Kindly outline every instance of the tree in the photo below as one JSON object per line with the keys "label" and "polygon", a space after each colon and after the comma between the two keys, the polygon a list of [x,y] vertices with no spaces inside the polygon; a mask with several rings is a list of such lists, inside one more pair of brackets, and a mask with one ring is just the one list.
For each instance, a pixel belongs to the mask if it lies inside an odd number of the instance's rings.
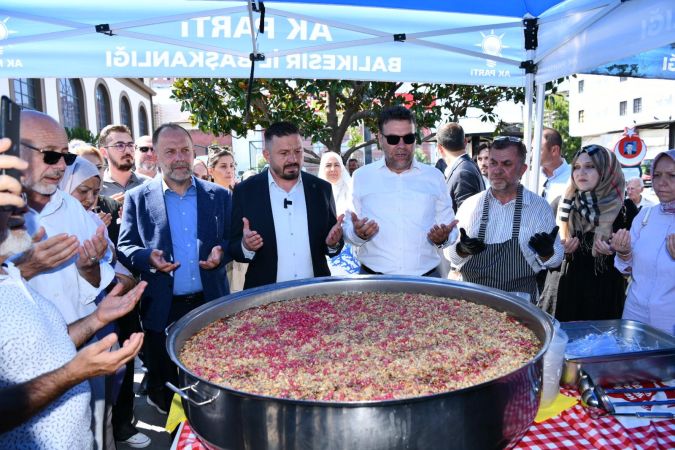
{"label": "tree", "polygon": [[98,140],[99,134],[94,135],[89,129],[81,127],[76,127],[72,128],[64,127],[69,141],[76,139],[78,139],[98,147]]}
{"label": "tree", "polygon": [[569,136],[569,103],[565,95],[558,93],[551,93],[546,97],[545,104],[546,113],[551,117],[550,125],[546,124],[559,132],[563,141],[563,156],[567,161],[571,161],[574,154],[581,147],[581,138]]}
{"label": "tree", "polygon": [[[218,135],[223,134],[245,135],[247,131],[257,126],[266,127],[275,121],[282,120],[292,121],[299,126],[303,135],[314,143],[321,143],[330,151],[340,153],[346,162],[354,151],[377,142],[375,138],[367,142],[354,138],[353,127],[364,126],[370,128],[373,132],[377,131],[377,117],[382,108],[395,104],[404,104],[415,112],[419,128],[433,127],[441,121],[455,121],[464,116],[469,106],[483,110],[482,121],[495,121],[494,107],[502,100],[523,101],[523,89],[443,84],[411,83],[405,97],[399,93],[403,83],[389,82],[296,79],[292,80],[270,79],[256,79],[253,87],[247,121],[246,103],[248,80],[236,79],[200,79],[180,78],[173,84],[173,98],[181,102],[181,110],[190,112],[190,119],[200,130]],[[305,149],[307,162],[319,163],[320,155],[311,149]],[[342,153],[342,146],[345,136],[349,136],[349,148]]]}

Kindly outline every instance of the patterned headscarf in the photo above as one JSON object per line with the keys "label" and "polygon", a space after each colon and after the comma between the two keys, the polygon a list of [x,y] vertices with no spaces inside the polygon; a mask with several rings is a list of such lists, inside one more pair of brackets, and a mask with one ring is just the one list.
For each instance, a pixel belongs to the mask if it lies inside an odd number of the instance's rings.
{"label": "patterned headscarf", "polygon": [[[572,162],[573,168],[582,153],[588,154],[600,176],[598,184],[592,191],[580,191],[572,176],[558,208],[557,223],[560,228],[560,234],[562,238],[567,239],[590,231],[594,231],[594,242],[600,240],[606,240],[611,236],[613,223],[623,207],[623,202],[625,183],[624,176],[619,163],[614,154],[604,147],[597,145],[590,145],[583,148],[576,153]],[[597,256],[593,250],[593,256]]]}
{"label": "patterned headscarf", "polygon": [[[655,168],[660,159],[667,157],[670,157],[675,163],[675,149],[671,149],[660,153],[654,158],[652,165],[652,172]],[[660,203],[662,211],[668,214],[675,214],[675,200],[667,203]]]}

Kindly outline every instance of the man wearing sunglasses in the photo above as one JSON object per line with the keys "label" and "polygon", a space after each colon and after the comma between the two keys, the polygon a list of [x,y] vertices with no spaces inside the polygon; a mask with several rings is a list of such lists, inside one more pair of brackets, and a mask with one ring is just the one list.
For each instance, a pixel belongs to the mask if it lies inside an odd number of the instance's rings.
{"label": "man wearing sunglasses", "polygon": [[106,126],[102,129],[99,137],[99,146],[101,152],[108,162],[108,167],[104,173],[101,194],[110,197],[119,202],[124,202],[124,193],[129,190],[144,183],[148,179],[139,177],[133,172],[134,166],[134,152],[136,147],[128,127],[124,125],[118,125],[115,124]]}
{"label": "man wearing sunglasses", "polygon": [[[64,128],[50,116],[36,111],[22,110],[21,115],[20,140],[21,157],[30,164],[21,180],[27,196],[28,211],[25,216],[28,231],[33,233],[34,245],[15,260],[15,264],[32,289],[54,303],[68,325],[94,312],[96,308],[95,299],[113,280],[112,254],[109,250],[104,225],[98,226],[77,199],[57,188],[68,165],[73,163],[75,159],[68,151],[68,140]],[[103,418],[101,409],[96,409],[93,428],[97,442],[103,443]],[[102,377],[90,380],[95,398],[104,398],[105,390]]]}
{"label": "man wearing sunglasses", "polygon": [[136,148],[134,156],[135,164],[135,173],[140,177],[144,176],[151,179],[155,177],[157,173],[157,156],[152,143],[152,137],[148,135],[140,136],[136,141]]}
{"label": "man wearing sunglasses", "polygon": [[441,259],[437,249],[453,243],[457,236],[451,200],[442,174],[434,167],[419,163],[414,158],[416,123],[413,114],[401,105],[383,109],[378,122],[378,141],[384,153],[384,159],[362,167],[353,173],[353,199],[354,211],[345,223],[346,238],[359,247],[358,257],[361,263],[361,273],[439,276],[438,267]]}

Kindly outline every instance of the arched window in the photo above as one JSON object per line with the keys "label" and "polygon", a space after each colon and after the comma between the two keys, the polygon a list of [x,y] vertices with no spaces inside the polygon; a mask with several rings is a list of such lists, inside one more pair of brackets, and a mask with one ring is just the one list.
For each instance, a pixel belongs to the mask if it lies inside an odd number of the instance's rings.
{"label": "arched window", "polygon": [[61,116],[63,121],[63,125],[68,128],[85,127],[84,118],[83,96],[80,81],[76,79],[59,79],[59,89],[61,108]]}
{"label": "arched window", "polygon": [[42,110],[42,99],[41,84],[39,79],[31,78],[19,78],[13,80],[14,101],[18,104],[27,109],[38,110]]}
{"label": "arched window", "polygon": [[139,107],[138,119],[139,123],[139,136],[149,135],[148,119],[146,110],[144,105],[142,103]]}
{"label": "arched window", "polygon": [[126,96],[122,96],[120,102],[120,120],[121,124],[126,125],[132,132],[133,137],[132,117],[130,104],[128,99]]}
{"label": "arched window", "polygon": [[100,131],[106,126],[112,123],[110,100],[110,97],[104,84],[100,83],[96,88],[95,94],[96,100],[97,130]]}

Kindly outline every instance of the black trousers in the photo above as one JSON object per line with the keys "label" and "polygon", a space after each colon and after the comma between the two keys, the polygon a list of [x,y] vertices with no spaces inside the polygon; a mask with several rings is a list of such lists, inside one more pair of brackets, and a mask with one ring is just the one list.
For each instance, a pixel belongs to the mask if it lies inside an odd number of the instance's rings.
{"label": "black trousers", "polygon": [[[168,411],[174,393],[167,388],[164,383],[169,382],[175,385],[178,383],[177,368],[170,359],[166,350],[166,335],[164,330],[159,331],[145,330],[144,345],[145,363],[148,370],[147,375],[148,379],[147,383],[148,395],[152,401]],[[167,326],[176,321],[195,308],[205,303],[202,293],[198,293],[185,296],[174,296],[169,315]]]}
{"label": "black trousers", "polygon": [[[126,364],[126,372],[116,401],[112,408],[112,423],[115,440],[124,441],[137,433],[137,428],[133,425],[134,409],[134,393],[133,388],[134,380],[134,358]],[[141,330],[137,306],[134,310],[117,320],[118,330],[118,341],[120,345],[134,333]]]}

